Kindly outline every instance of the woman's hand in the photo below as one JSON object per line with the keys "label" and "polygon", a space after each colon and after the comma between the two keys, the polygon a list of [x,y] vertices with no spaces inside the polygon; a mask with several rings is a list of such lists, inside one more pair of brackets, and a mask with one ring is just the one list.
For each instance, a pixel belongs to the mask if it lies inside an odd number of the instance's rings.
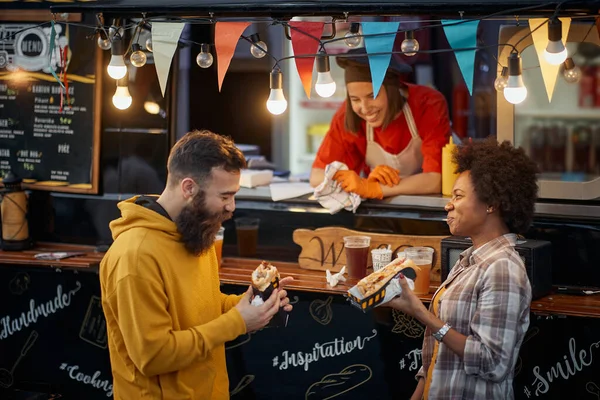
{"label": "woman's hand", "polygon": [[411,396],[410,400],[422,400],[423,398],[425,386],[425,378],[419,378],[417,387],[416,388],[412,396]]}
{"label": "woman's hand", "polygon": [[393,168],[386,165],[378,165],[372,170],[367,179],[371,181],[375,181],[390,187],[396,186],[400,181],[399,171]]}
{"label": "woman's hand", "polygon": [[403,312],[408,315],[415,317],[418,313],[423,311],[427,311],[421,300],[418,298],[410,288],[406,279],[402,273],[400,273],[399,282],[402,289],[402,292],[400,296],[396,297],[384,305],[398,310]]}
{"label": "woman's hand", "polygon": [[370,181],[367,179],[361,178],[356,172],[347,170],[339,171],[332,178],[341,185],[344,191],[358,194],[360,197],[370,199],[383,199],[383,193],[380,184],[375,181]]}

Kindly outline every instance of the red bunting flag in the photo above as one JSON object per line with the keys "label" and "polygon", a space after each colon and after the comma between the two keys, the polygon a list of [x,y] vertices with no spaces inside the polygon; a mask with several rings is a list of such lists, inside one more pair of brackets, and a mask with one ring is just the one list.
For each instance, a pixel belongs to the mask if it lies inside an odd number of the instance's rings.
{"label": "red bunting flag", "polygon": [[[294,55],[298,56],[317,53],[320,46],[320,41],[324,28],[324,22],[289,21],[291,38]],[[312,75],[315,57],[299,57],[295,58],[296,66],[305,91],[308,98],[310,97],[312,82]]]}
{"label": "red bunting flag", "polygon": [[218,81],[219,91],[221,91],[222,84],[240,37],[244,31],[250,24],[250,22],[217,22],[215,28],[215,48],[217,57],[218,77]]}

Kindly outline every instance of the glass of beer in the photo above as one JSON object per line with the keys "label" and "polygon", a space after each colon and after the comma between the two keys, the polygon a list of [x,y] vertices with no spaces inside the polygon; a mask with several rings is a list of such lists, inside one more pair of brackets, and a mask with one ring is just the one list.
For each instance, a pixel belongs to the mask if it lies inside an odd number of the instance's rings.
{"label": "glass of beer", "polygon": [[346,267],[350,278],[361,279],[366,276],[369,251],[371,238],[367,236],[347,236],[343,238],[344,242],[346,261]]}
{"label": "glass of beer", "polygon": [[240,257],[251,257],[256,255],[257,250],[258,236],[259,222],[260,222],[259,218],[237,218],[235,221],[237,236],[238,252]]}
{"label": "glass of beer", "polygon": [[403,249],[407,259],[411,259],[417,267],[414,291],[415,294],[425,295],[429,293],[430,277],[430,273],[432,268],[432,264],[434,249],[429,247],[411,247]]}
{"label": "glass of beer", "polygon": [[214,242],[217,261],[218,266],[220,267],[222,263],[222,251],[224,238],[224,234],[225,228],[221,227],[215,237],[215,242]]}

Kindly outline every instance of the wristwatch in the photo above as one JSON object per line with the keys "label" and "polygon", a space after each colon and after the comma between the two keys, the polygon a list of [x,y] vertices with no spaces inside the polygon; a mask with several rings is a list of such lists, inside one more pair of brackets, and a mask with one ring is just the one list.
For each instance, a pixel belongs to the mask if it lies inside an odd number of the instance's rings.
{"label": "wristwatch", "polygon": [[445,323],[441,329],[437,332],[433,333],[432,335],[438,342],[442,342],[442,341],[444,337],[451,328],[451,326],[447,323]]}

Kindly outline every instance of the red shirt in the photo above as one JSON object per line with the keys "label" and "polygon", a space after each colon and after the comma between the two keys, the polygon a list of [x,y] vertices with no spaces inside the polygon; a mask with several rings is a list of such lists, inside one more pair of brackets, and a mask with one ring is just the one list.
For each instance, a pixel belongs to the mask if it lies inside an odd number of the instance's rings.
{"label": "red shirt", "polygon": [[[448,142],[450,131],[447,103],[443,95],[436,90],[426,86],[408,84],[408,100],[422,144],[423,163],[422,168],[423,173],[432,172],[441,173],[441,155],[443,146]],[[365,162],[366,152],[366,122],[362,122],[361,131],[355,134],[346,130],[344,126],[346,111],[345,102],[338,110],[332,119],[330,127],[317,153],[313,167],[323,169],[333,161],[339,161],[345,163],[349,169],[358,173],[369,170]],[[404,114],[402,113],[385,128],[374,128],[374,139],[387,153],[398,154],[407,146],[411,139],[411,135]]]}

